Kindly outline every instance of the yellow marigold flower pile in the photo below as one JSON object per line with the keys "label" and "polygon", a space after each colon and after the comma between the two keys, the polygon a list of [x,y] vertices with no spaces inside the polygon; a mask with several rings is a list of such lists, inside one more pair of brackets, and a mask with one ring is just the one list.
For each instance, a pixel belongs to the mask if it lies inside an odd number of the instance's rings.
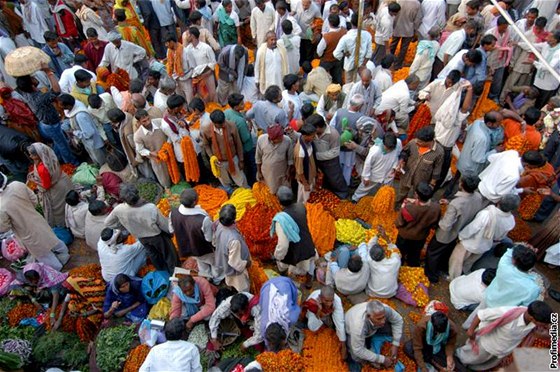
{"label": "yellow marigold flower pile", "polygon": [[157,207],[164,217],[169,217],[170,211],[171,211],[171,207],[169,201],[165,198],[163,198],[158,202]]}
{"label": "yellow marigold flower pile", "polygon": [[532,234],[532,230],[527,223],[517,216],[515,216],[515,227],[508,233],[508,237],[515,242],[526,242],[531,238]]}
{"label": "yellow marigold flower pile", "polygon": [[[247,206],[254,206],[257,202],[253,194],[251,189],[242,188],[238,188],[231,195],[230,199],[223,203],[222,206],[229,204],[236,206],[236,221],[238,221],[242,218],[245,213]],[[215,220],[218,216],[218,213],[216,213]]]}
{"label": "yellow marigold flower pile", "polygon": [[424,269],[420,267],[414,267],[402,266],[400,269],[398,279],[400,283],[404,286],[406,290],[412,294],[412,298],[416,301],[418,307],[424,307],[430,300],[428,295],[427,295],[419,284],[423,284],[427,288],[429,287],[430,283],[428,279],[424,273]]}
{"label": "yellow marigold flower pile", "polygon": [[271,352],[266,352],[259,354],[256,358],[257,362],[261,365],[263,372],[300,372],[304,370],[304,365],[302,356],[290,350],[286,349],[277,353]]}
{"label": "yellow marigold flower pile", "polygon": [[253,195],[259,204],[261,203],[278,212],[282,209],[278,199],[275,195],[270,192],[270,190],[266,184],[262,182],[256,182],[252,188]]}
{"label": "yellow marigold flower pile", "polygon": [[336,237],[335,219],[331,214],[324,209],[322,205],[318,203],[314,204],[306,203],[307,223],[315,246],[320,256],[322,256],[333,249],[334,244]]}
{"label": "yellow marigold flower pile", "polygon": [[356,246],[365,241],[365,233],[366,229],[355,220],[340,219],[335,222],[336,232],[336,239],[341,242],[346,244],[350,244]]}
{"label": "yellow marigold flower pile", "polygon": [[324,327],[317,332],[312,332],[309,330],[304,330],[305,336],[302,353],[305,371],[331,371],[344,372],[349,370],[347,364],[342,360],[340,352],[340,342],[334,330],[328,327]]}
{"label": "yellow marigold flower pile", "polygon": [[193,187],[197,192],[199,198],[198,203],[210,216],[215,216],[219,211],[222,204],[227,201],[228,197],[226,191],[206,185],[200,185]]}
{"label": "yellow marigold flower pile", "polygon": [[393,72],[393,75],[392,80],[393,78],[393,83],[395,83],[405,79],[409,76],[410,67],[405,67]]}

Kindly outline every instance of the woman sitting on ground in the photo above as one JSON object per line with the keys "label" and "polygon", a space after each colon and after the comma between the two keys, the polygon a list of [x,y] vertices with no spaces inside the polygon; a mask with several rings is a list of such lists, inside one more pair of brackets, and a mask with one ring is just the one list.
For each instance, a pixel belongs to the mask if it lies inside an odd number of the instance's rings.
{"label": "woman sitting on ground", "polygon": [[119,274],[114,279],[112,283],[108,285],[103,308],[104,318],[109,319],[115,317],[119,318],[123,317],[135,323],[139,323],[148,315],[148,306],[141,290],[141,280],[131,278],[124,274]]}

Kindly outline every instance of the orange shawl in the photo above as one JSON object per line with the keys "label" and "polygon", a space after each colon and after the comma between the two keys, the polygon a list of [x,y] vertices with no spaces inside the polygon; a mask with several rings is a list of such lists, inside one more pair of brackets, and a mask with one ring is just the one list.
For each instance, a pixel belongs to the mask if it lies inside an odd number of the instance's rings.
{"label": "orange shawl", "polygon": [[174,73],[179,76],[184,75],[183,64],[182,66],[183,45],[180,43],[176,43],[176,47],[174,50],[168,49],[167,54],[167,72],[169,76],[173,76]]}

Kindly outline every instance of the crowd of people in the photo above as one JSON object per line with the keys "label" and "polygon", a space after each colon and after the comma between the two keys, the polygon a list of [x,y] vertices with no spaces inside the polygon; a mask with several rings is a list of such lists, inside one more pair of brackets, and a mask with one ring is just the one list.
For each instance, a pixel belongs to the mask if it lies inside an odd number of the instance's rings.
{"label": "crowd of people", "polygon": [[[547,337],[553,309],[543,299],[560,300],[560,295],[534,267],[540,259],[552,267],[560,267],[560,178],[560,6],[558,0],[506,0],[498,3],[482,0],[367,0],[362,18],[354,1],[182,0],[90,0],[0,1],[0,232],[12,232],[29,254],[11,287],[10,295],[44,308],[59,329],[74,287],[64,271],[71,255],[59,232],[63,227],[97,254],[106,291],[103,307],[90,309],[103,315],[104,323],[119,318],[140,325],[151,310],[137,273],[148,262],[173,283],[168,295],[171,305],[164,331],[167,341],[152,348],[140,371],[202,371],[199,348],[185,340],[188,333],[203,323],[209,335],[209,350],[221,350],[225,323],[233,321],[241,330],[243,349],[301,351],[289,341],[295,330],[332,328],[338,337],[340,354],[352,370],[367,366],[399,369],[398,351],[401,345],[420,370],[488,370],[495,367],[518,346],[536,337]],[[262,182],[282,206],[270,225],[270,234],[277,239],[271,266],[278,274],[252,293],[249,270],[254,260],[244,235],[238,230],[236,205],[224,204],[215,216],[200,206],[198,191],[189,187],[180,193],[180,204],[166,215],[139,194],[138,180],[167,189],[180,181],[222,188],[228,195]],[[378,235],[354,245],[338,242],[321,258],[308,226],[307,203],[314,192],[324,189],[354,204],[386,187],[395,188],[397,237],[392,238],[378,225]],[[462,325],[452,318],[445,303],[424,312],[407,341],[401,313],[379,300],[397,296],[401,266],[422,267],[430,283],[449,283],[449,306],[471,314]],[[31,75],[11,76],[3,63],[9,53],[33,45],[49,58]],[[72,182],[62,166],[83,164],[99,169],[97,179],[87,187]],[[528,242],[516,242],[508,236],[524,219],[533,221],[534,235]],[[177,274],[177,268],[194,261],[194,270]],[[257,361],[241,367],[246,371],[263,370]],[[378,343],[391,342],[389,355],[381,354]],[[463,327],[468,337],[463,347],[457,341]],[[342,297],[353,306],[344,309]]]}

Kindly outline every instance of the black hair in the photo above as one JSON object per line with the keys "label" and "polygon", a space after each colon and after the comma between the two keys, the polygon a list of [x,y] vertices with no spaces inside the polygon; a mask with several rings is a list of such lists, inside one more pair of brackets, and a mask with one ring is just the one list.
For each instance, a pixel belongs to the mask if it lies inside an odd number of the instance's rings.
{"label": "black hair", "polygon": [[353,273],[357,273],[361,270],[363,266],[363,262],[360,256],[358,255],[353,255],[348,262],[348,266],[347,267],[349,271]]}
{"label": "black hair", "polygon": [[98,35],[97,31],[93,28],[92,29],[91,27],[86,30],[86,36],[89,38],[98,37]]}
{"label": "black hair", "polygon": [[528,9],[527,13],[530,13],[537,16],[538,18],[539,14],[539,9],[537,8],[531,8],[529,9]]}
{"label": "black hair", "polygon": [[329,14],[328,17],[328,21],[331,26],[335,28],[338,28],[340,25],[340,19],[339,15],[333,14]]}
{"label": "black hair", "polygon": [[378,244],[374,244],[369,250],[369,254],[372,260],[378,262],[382,261],[385,257],[385,252],[383,248]]}
{"label": "black hair", "polygon": [[219,222],[223,225],[227,227],[232,225],[235,223],[236,217],[236,207],[231,204],[227,204],[221,207],[219,214]]}
{"label": "black hair", "polygon": [[541,116],[541,112],[538,108],[534,107],[529,107],[526,111],[523,116],[525,121],[527,125],[533,125],[539,121]]}
{"label": "black hair", "polygon": [[183,190],[181,194],[180,195],[180,201],[183,206],[187,208],[194,208],[198,200],[198,196],[197,191],[191,188],[187,189]]}
{"label": "black hair", "polygon": [[44,38],[46,42],[58,40],[59,38],[58,34],[52,31],[46,31],[43,35]]}
{"label": "black hair", "polygon": [[190,27],[189,29],[189,33],[197,39],[200,37],[200,32],[198,28],[194,27]]}
{"label": "black hair", "polygon": [[546,163],[546,158],[539,151],[533,150],[532,150],[525,152],[522,156],[522,161],[532,166],[541,167],[545,165]]}
{"label": "black hair", "polygon": [[163,39],[164,43],[171,42],[177,42],[177,37],[171,33],[167,33],[164,37]]}
{"label": "black hair", "polygon": [[267,342],[268,350],[272,352],[279,352],[282,348],[287,338],[286,332],[283,328],[279,323],[275,322],[268,325],[265,331],[265,339]]}
{"label": "black hair", "polygon": [[433,127],[431,126],[427,126],[418,130],[416,134],[416,138],[424,142],[429,142],[433,141],[435,137],[435,133]]}
{"label": "black hair", "polygon": [[186,333],[186,329],[184,321],[180,318],[175,318],[166,322],[164,329],[165,336],[168,341],[174,341],[181,340]]}
{"label": "black hair", "polygon": [[80,197],[78,192],[74,190],[71,190],[66,194],[65,199],[66,204],[71,205],[69,206],[74,206],[78,205],[80,201]]}
{"label": "black hair", "polygon": [[487,34],[482,37],[480,42],[481,44],[481,46],[490,45],[496,42],[497,42],[497,38],[493,35],[491,34]]}
{"label": "black hair", "polygon": [[493,253],[494,257],[502,257],[506,252],[506,251],[514,246],[514,244],[508,241],[504,242],[501,242],[496,245],[493,250]]}
{"label": "black hair", "polygon": [[203,113],[205,110],[206,109],[204,101],[200,98],[198,97],[196,97],[192,99],[189,104],[189,109],[194,110],[196,110]]}
{"label": "black hair", "polygon": [[467,6],[473,9],[479,9],[480,7],[480,2],[477,0],[472,0],[468,2],[467,2],[466,6]]}
{"label": "black hair", "polygon": [[130,277],[128,275],[121,273],[115,277],[114,282],[117,290],[120,289],[121,286],[127,283],[130,283],[131,281]]}
{"label": "black hair", "polygon": [[300,112],[302,116],[302,119],[305,120],[314,114],[315,110],[314,106],[311,103],[307,102],[308,103],[304,103],[300,109]]}
{"label": "black hair", "polygon": [[142,93],[144,86],[144,84],[142,80],[138,79],[131,79],[129,85],[129,89],[130,93]]}
{"label": "black hair", "polygon": [[383,137],[383,143],[388,149],[392,150],[396,148],[397,144],[397,139],[396,135],[392,132],[386,132]]}
{"label": "black hair", "polygon": [[101,232],[100,236],[101,238],[104,242],[109,241],[112,237],[114,233],[113,229],[109,228],[104,228]]}
{"label": "black hair", "polygon": [[495,111],[490,111],[484,115],[484,122],[487,123],[492,123],[494,124],[498,122],[499,118],[499,113]]}
{"label": "black hair", "polygon": [[92,79],[92,75],[88,72],[82,69],[79,69],[74,72],[74,76],[76,80],[76,82],[84,82],[91,81]]}
{"label": "black hair", "polygon": [[482,61],[482,55],[480,51],[475,49],[475,50],[470,49],[466,54],[466,58],[471,62],[476,65],[480,64]]}
{"label": "black hair", "polygon": [[153,78],[157,80],[161,79],[162,75],[161,72],[154,70],[150,70],[148,74],[148,76]]}
{"label": "black hair", "polygon": [[516,267],[521,271],[526,272],[533,268],[536,263],[537,259],[536,253],[532,250],[526,246],[522,244],[518,244],[513,247],[512,257],[514,261]]}
{"label": "black hair", "polygon": [[396,59],[396,57],[392,54],[387,54],[382,58],[381,63],[382,68],[387,69],[388,69],[395,63]]}
{"label": "black hair", "polygon": [[217,124],[221,124],[225,123],[225,117],[224,113],[220,110],[215,110],[210,114],[210,118],[213,123]]}
{"label": "black hair", "polygon": [[105,212],[107,205],[102,201],[98,200],[94,200],[89,203],[88,208],[89,213],[90,213],[94,216],[101,216]]}
{"label": "black hair", "polygon": [[110,121],[114,123],[119,123],[125,120],[126,118],[126,114],[121,110],[117,108],[112,108],[114,109],[110,109],[107,113],[107,116]]}
{"label": "black hair", "polygon": [[494,279],[496,275],[497,270],[493,268],[488,268],[483,271],[481,279],[482,279],[482,283],[486,285],[487,286],[489,286]]}
{"label": "black hair", "polygon": [[532,317],[537,321],[541,323],[550,324],[551,322],[552,309],[546,302],[536,300],[529,304],[528,309],[528,314]]}
{"label": "black hair", "polygon": [[545,28],[548,22],[547,18],[545,17],[538,17],[535,21],[535,25],[536,27]]}
{"label": "black hair", "polygon": [[416,187],[415,191],[418,196],[419,200],[423,202],[428,202],[431,198],[432,197],[434,192],[431,186],[426,182],[420,182]]}
{"label": "black hair", "polygon": [[27,93],[32,93],[34,89],[34,84],[32,79],[30,75],[24,75],[26,76],[21,76],[16,78],[16,88],[20,90]]}
{"label": "black hair", "polygon": [[447,315],[440,311],[436,311],[431,315],[431,319],[432,325],[434,329],[437,333],[443,333],[446,331],[448,324],[449,321]]}
{"label": "black hair", "polygon": [[324,128],[326,127],[326,123],[324,118],[321,115],[317,114],[312,114],[305,122],[306,124],[310,124],[314,126],[316,128]]}
{"label": "black hair", "polygon": [[239,313],[240,311],[244,311],[249,305],[249,301],[246,295],[245,295],[241,293],[236,293],[238,294],[233,295],[230,301],[230,311],[235,314]]}
{"label": "black hair", "polygon": [[126,20],[126,13],[124,9],[114,9],[114,13],[115,19],[119,22],[127,21]]}
{"label": "black hair", "polygon": [[393,2],[388,5],[388,9],[390,13],[396,13],[400,12],[401,8],[400,4],[396,3],[397,2]]}
{"label": "black hair", "polygon": [[145,109],[138,109],[135,114],[134,117],[137,119],[135,120],[139,120],[150,115],[149,114]]}
{"label": "black hair", "polygon": [[281,89],[277,85],[274,85],[270,86],[265,90],[264,97],[267,101],[273,102],[279,98],[281,97]]}
{"label": "black hair", "polygon": [[477,175],[469,173],[465,174],[463,174],[461,178],[461,184],[464,191],[471,194],[475,192],[478,187],[480,180],[480,179]]}
{"label": "black hair", "polygon": [[497,20],[497,26],[506,25],[508,24],[508,21],[504,18],[506,17],[500,16],[499,16]]}
{"label": "black hair", "polygon": [[80,65],[84,63],[88,62],[88,58],[85,55],[81,54],[76,54],[74,58],[74,64],[76,65]]}
{"label": "black hair", "polygon": [[35,270],[29,270],[24,273],[24,277],[29,281],[36,281],[40,280],[40,274]]}
{"label": "black hair", "polygon": [[99,95],[94,93],[88,96],[88,105],[95,109],[99,109],[102,105],[103,101]]}
{"label": "black hair", "polygon": [[357,27],[358,25],[358,16],[357,12],[355,13],[353,13],[351,17],[351,24],[353,27]]}
{"label": "black hair", "polygon": [[228,99],[228,103],[231,108],[233,108],[239,105],[244,101],[244,97],[242,94],[238,93],[233,93],[229,95]]}
{"label": "black hair", "polygon": [[283,80],[283,84],[285,88],[285,89],[289,90],[292,89],[293,85],[294,85],[299,81],[299,77],[295,74],[288,74],[284,76]]}
{"label": "black hair", "polygon": [[453,85],[459,82],[461,78],[461,72],[458,70],[451,70],[446,77],[452,81]]}
{"label": "black hair", "polygon": [[72,95],[68,94],[62,94],[57,97],[57,98],[63,107],[73,107],[75,103],[76,100],[75,99]]}
{"label": "black hair", "polygon": [[314,134],[316,133],[316,129],[314,125],[308,123],[304,123],[302,127],[300,128],[299,133],[301,133],[303,135],[309,135]]}
{"label": "black hair", "polygon": [[186,102],[185,98],[183,96],[176,94],[172,94],[174,95],[169,96],[166,103],[167,103],[167,107],[170,109],[174,109],[180,107],[182,107]]}
{"label": "black hair", "polygon": [[287,19],[285,19],[281,24],[282,30],[285,34],[289,35],[292,33],[293,29],[293,25],[291,21]]}
{"label": "black hair", "polygon": [[135,205],[140,199],[139,192],[137,188],[134,184],[128,184],[122,183],[119,189],[119,198],[123,201],[129,205]]}
{"label": "black hair", "polygon": [[196,10],[192,12],[189,17],[189,21],[194,24],[195,23],[202,19],[202,14],[197,10]]}

